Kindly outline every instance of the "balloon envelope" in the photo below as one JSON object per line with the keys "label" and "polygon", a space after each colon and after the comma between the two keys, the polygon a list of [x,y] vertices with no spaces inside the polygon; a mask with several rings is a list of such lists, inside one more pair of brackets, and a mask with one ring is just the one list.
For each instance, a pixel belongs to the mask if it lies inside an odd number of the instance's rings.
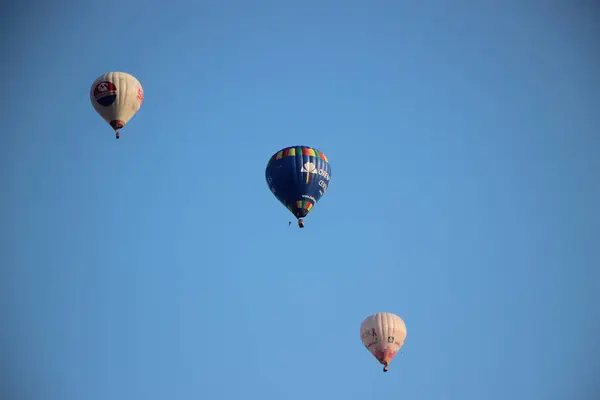
{"label": "balloon envelope", "polygon": [[138,80],[130,74],[122,72],[107,72],[96,79],[90,89],[90,99],[94,108],[101,117],[116,131],[124,127],[131,118],[135,115],[142,105],[144,98],[143,88]]}
{"label": "balloon envelope", "polygon": [[305,146],[292,146],[283,149],[274,154],[267,165],[265,173],[268,186],[271,191],[282,204],[299,219],[305,217],[327,190],[331,177],[331,169],[327,157],[321,152],[316,149]]}
{"label": "balloon envelope", "polygon": [[379,362],[387,367],[394,357],[404,344],[407,334],[406,326],[402,319],[396,315],[386,312],[373,314],[367,318],[362,322],[360,330],[361,338],[364,345]]}

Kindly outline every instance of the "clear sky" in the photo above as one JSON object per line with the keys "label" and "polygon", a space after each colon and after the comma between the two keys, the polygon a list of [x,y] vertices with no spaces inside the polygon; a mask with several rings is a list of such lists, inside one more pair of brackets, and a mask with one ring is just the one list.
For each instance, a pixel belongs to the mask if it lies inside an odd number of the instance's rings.
{"label": "clear sky", "polygon": [[[1,297],[0,337],[2,389],[14,399],[73,400],[255,399],[259,400],[356,399],[482,400],[597,399],[600,346],[600,121],[599,11],[583,1],[364,1],[105,1],[13,6],[3,17],[4,78],[2,154]],[[272,153],[296,143],[317,148],[328,156],[333,173],[330,188],[306,219],[306,228],[287,227],[292,216],[267,189],[263,170]],[[93,110],[87,93],[95,78],[106,71],[126,71],[137,77],[145,88],[145,103],[116,141],[111,129]],[[407,342],[387,374],[361,344],[358,328],[365,317],[379,311],[395,312],[407,322]]]}

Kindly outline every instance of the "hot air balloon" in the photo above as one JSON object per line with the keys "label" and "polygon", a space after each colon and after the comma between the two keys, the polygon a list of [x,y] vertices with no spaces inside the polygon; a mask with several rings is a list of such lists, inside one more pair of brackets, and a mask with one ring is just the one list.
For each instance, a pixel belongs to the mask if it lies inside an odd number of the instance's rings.
{"label": "hot air balloon", "polygon": [[90,91],[90,99],[93,106],[97,113],[114,129],[117,139],[120,138],[119,130],[124,127],[131,118],[135,115],[142,105],[144,98],[143,88],[138,80],[130,74],[122,72],[107,72],[96,79],[92,85]]}
{"label": "hot air balloon", "polygon": [[407,333],[406,326],[402,319],[396,315],[386,312],[373,314],[363,321],[360,329],[361,339],[364,345],[377,359],[380,363],[384,365],[383,371],[387,372],[389,364],[403,345],[405,341]]}
{"label": "hot air balloon", "polygon": [[274,154],[268,162],[265,173],[268,187],[275,196],[298,220],[298,226],[303,229],[304,225],[303,220],[321,197],[328,189],[331,177],[331,169],[327,157],[321,152],[316,149],[305,146],[291,146],[283,149]]}

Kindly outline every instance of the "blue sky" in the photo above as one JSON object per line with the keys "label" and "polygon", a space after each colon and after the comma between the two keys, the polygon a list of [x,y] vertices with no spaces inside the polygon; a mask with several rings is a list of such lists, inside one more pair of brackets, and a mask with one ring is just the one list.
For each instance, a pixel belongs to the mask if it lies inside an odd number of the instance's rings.
{"label": "blue sky", "polygon": [[[17,398],[43,400],[290,399],[596,399],[600,346],[599,148],[600,34],[597,9],[575,2],[484,1],[318,1],[122,2],[110,1],[13,8],[5,15],[3,44],[12,57],[4,65],[2,165],[1,337],[3,390]],[[287,226],[292,215],[268,191],[263,172],[269,157],[282,147],[299,144],[316,147],[328,156],[333,173],[329,190],[306,219],[306,229]],[[98,75],[114,70],[132,73],[145,87],[145,103],[118,140],[89,104],[88,89]],[[387,310],[403,317],[409,330],[406,344],[387,374],[362,346],[358,329],[366,315]]]}

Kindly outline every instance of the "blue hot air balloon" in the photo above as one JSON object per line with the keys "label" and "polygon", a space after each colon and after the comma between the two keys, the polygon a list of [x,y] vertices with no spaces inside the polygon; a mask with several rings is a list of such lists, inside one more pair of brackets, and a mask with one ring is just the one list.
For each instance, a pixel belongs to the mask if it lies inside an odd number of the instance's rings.
{"label": "blue hot air balloon", "polygon": [[304,227],[303,220],[321,197],[327,191],[331,177],[331,170],[327,157],[321,152],[314,148],[303,146],[291,146],[283,149],[274,154],[267,165],[265,173],[268,186],[277,199],[296,216],[300,228]]}

